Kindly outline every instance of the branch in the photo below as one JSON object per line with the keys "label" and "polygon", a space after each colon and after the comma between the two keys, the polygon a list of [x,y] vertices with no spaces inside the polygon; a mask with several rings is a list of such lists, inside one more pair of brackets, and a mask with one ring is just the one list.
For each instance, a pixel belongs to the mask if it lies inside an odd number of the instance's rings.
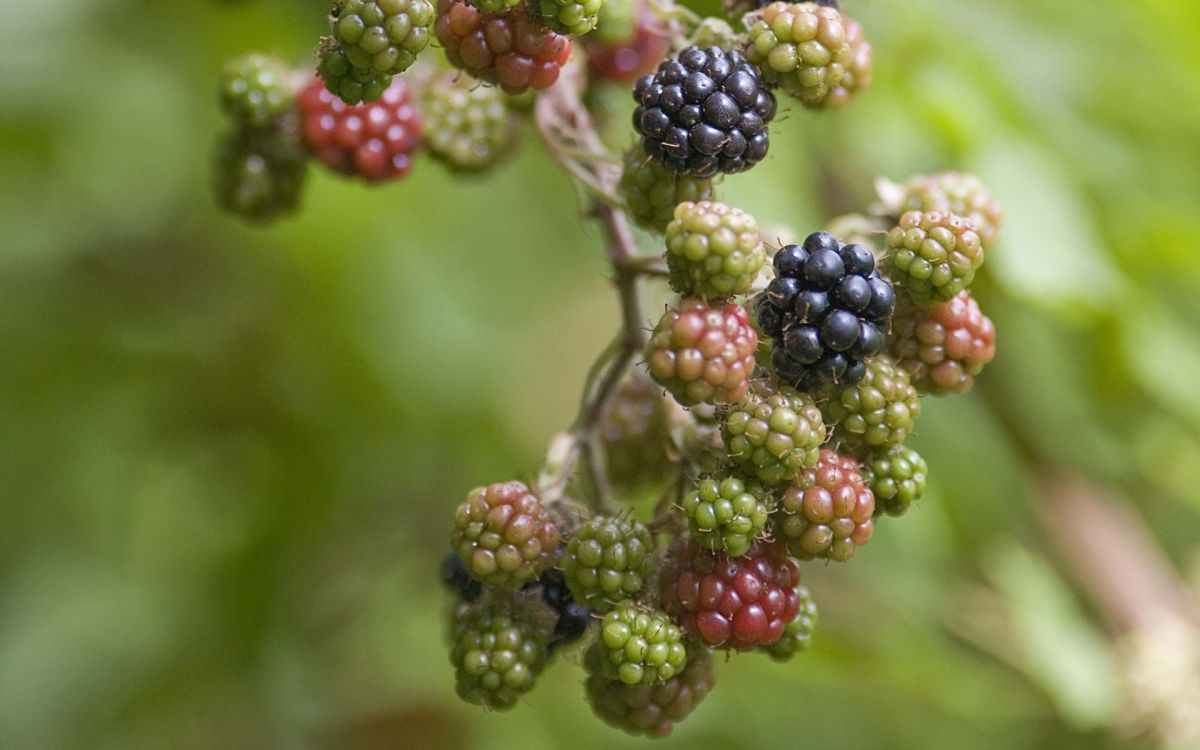
{"label": "branch", "polygon": [[643,347],[646,333],[637,280],[642,276],[661,276],[667,272],[660,259],[639,256],[636,241],[620,203],[617,189],[621,174],[621,165],[607,150],[581,97],[585,78],[582,64],[576,59],[563,69],[558,82],[538,98],[535,115],[538,130],[554,160],[591,193],[593,205],[591,214],[604,229],[607,245],[606,256],[614,272],[613,282],[620,298],[622,326],[616,341],[601,356],[589,374],[579,413],[569,430],[555,437],[539,484],[552,500],[561,496],[569,477],[582,458],[597,508],[610,513],[614,507],[611,486],[602,459],[597,430],[600,421],[634,359]]}

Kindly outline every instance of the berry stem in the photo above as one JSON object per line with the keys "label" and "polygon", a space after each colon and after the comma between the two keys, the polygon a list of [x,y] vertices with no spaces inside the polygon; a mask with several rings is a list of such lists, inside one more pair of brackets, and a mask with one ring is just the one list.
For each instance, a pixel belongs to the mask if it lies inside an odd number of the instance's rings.
{"label": "berry stem", "polygon": [[590,370],[578,415],[568,431],[556,436],[540,481],[548,502],[559,499],[571,474],[582,459],[590,490],[592,508],[610,514],[615,508],[611,483],[605,466],[597,428],[603,414],[634,359],[645,345],[645,321],[640,297],[639,278],[667,275],[662,258],[639,255],[635,238],[616,193],[622,166],[605,147],[582,99],[583,67],[573,62],[564,69],[557,84],[539,96],[535,114],[538,129],[553,158],[591,194],[594,206],[590,214],[603,228],[607,241],[606,256],[611,266],[621,308],[621,329],[615,341],[603,352]]}

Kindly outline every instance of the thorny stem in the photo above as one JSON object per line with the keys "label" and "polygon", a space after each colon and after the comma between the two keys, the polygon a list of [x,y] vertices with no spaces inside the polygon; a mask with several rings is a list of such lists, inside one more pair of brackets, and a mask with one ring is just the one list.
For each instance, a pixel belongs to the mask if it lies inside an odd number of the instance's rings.
{"label": "thorny stem", "polygon": [[604,412],[644,343],[644,320],[638,285],[640,276],[662,276],[667,272],[660,259],[640,255],[616,191],[621,167],[605,147],[596,130],[592,117],[582,102],[583,70],[577,61],[565,67],[557,84],[539,97],[535,117],[539,131],[554,159],[591,194],[591,215],[605,231],[608,258],[621,307],[621,332],[591,368],[578,415],[568,430],[554,437],[538,485],[546,503],[560,501],[570,477],[582,459],[595,509],[611,514],[615,508],[611,485],[604,464],[598,428]]}

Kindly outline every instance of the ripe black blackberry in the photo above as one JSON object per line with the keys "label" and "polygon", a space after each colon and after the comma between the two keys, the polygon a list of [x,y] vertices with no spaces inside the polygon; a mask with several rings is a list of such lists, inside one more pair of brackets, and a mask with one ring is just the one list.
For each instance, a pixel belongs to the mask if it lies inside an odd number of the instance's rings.
{"label": "ripe black blackberry", "polygon": [[865,374],[865,361],[881,352],[886,342],[885,332],[894,307],[894,291],[890,283],[876,272],[874,255],[863,245],[843,244],[825,231],[809,235],[802,245],[788,245],[777,252],[773,262],[776,276],[754,307],[760,329],[774,340],[772,365],[778,377],[802,391],[815,392],[827,384],[855,385]]}
{"label": "ripe black blackberry", "polygon": [[644,76],[636,82],[633,93],[638,104],[633,117],[634,127],[641,136],[645,153],[677,173],[703,177],[744,171],[764,158],[769,146],[768,126],[776,111],[776,100],[764,83],[760,71],[748,62],[739,51],[725,51],[717,47],[690,47],[660,64],[656,74]]}
{"label": "ripe black blackberry", "polygon": [[441,568],[441,576],[443,583],[463,601],[470,602],[476,601],[482,593],[482,584],[471,577],[465,564],[455,552],[449,552],[444,556]]}

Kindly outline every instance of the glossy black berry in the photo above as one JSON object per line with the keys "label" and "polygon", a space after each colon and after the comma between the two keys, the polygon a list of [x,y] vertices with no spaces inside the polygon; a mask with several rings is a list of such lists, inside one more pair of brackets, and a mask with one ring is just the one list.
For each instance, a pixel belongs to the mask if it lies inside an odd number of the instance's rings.
{"label": "glossy black berry", "polygon": [[482,584],[470,576],[464,563],[456,553],[450,551],[443,559],[441,570],[441,577],[444,584],[458,595],[463,601],[472,602],[477,600],[482,592]]}
{"label": "glossy black berry", "polygon": [[773,262],[776,274],[755,309],[761,331],[775,342],[771,363],[778,378],[802,391],[815,392],[829,383],[844,386],[857,383],[865,374],[865,361],[879,354],[886,345],[885,333],[893,311],[895,296],[890,283],[876,272],[874,255],[862,245],[844,245],[827,232],[810,234],[800,246],[791,245],[778,250]]}
{"label": "glossy black berry", "polygon": [[663,62],[656,73],[639,79],[634,86],[633,95],[638,105],[633,114],[633,125],[641,137],[645,153],[676,173],[703,177],[744,171],[765,157],[769,146],[768,125],[777,111],[774,96],[764,85],[758,69],[748,63],[739,51],[725,51],[717,47],[688,47],[675,58]]}
{"label": "glossy black berry", "polygon": [[559,612],[559,617],[555,625],[552,639],[548,647],[552,651],[557,647],[573,643],[583,636],[592,618],[591,610],[573,601],[568,601]]}

